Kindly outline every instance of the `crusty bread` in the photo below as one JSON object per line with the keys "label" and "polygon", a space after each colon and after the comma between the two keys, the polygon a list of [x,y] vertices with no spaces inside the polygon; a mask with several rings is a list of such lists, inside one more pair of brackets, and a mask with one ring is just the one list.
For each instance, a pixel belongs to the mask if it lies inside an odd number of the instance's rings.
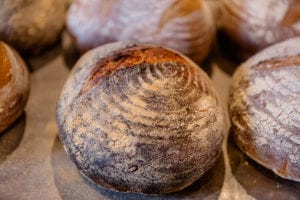
{"label": "crusty bread", "polygon": [[23,53],[38,53],[44,48],[54,43],[59,37],[59,35],[62,30],[65,23],[65,15],[67,3],[66,0],[30,0],[32,1],[24,0],[2,0],[0,3],[0,40],[4,41]]}
{"label": "crusty bread", "polygon": [[143,193],[167,193],[181,190],[195,181],[214,164],[221,150],[221,145],[225,129],[224,114],[215,90],[206,74],[190,60],[177,52],[160,47],[148,45],[137,45],[129,43],[114,43],[91,50],[82,57],[75,66],[60,96],[57,106],[57,120],[59,128],[59,135],[67,152],[82,173],[99,185],[116,190]]}
{"label": "crusty bread", "polygon": [[256,161],[266,167],[272,170],[281,177],[293,180],[300,181],[300,81],[300,38],[298,37],[286,41],[272,46],[253,56],[238,68],[233,77],[233,82],[230,94],[229,107],[234,130],[235,139],[239,147],[248,155]]}
{"label": "crusty bread", "polygon": [[188,56],[197,62],[203,61],[207,55],[212,45],[215,34],[215,29],[212,15],[205,1],[201,0],[150,0],[146,1],[136,0],[116,0],[112,1],[102,0],[87,1],[83,0],[74,0],[69,9],[67,19],[67,26],[69,31],[74,38],[78,47],[82,52],[106,43],[118,41],[129,41],[159,44],[176,50]]}
{"label": "crusty bread", "polygon": [[0,41],[0,133],[4,130],[10,125],[22,114],[23,110],[28,98],[29,90],[29,75],[28,70],[24,62],[15,50]]}
{"label": "crusty bread", "polygon": [[297,36],[300,36],[300,1],[298,0],[247,0],[222,0],[221,10],[222,8],[221,29],[226,38],[230,40],[233,43],[227,47],[234,51],[233,54],[238,58],[245,59],[262,49],[270,45],[289,38]]}

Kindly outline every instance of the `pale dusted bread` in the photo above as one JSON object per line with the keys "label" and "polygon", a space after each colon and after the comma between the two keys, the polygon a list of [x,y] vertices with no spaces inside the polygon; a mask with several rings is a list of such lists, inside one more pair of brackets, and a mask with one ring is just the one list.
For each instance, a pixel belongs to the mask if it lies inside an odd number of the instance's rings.
{"label": "pale dusted bread", "polygon": [[272,170],[281,177],[292,180],[300,181],[300,37],[297,37],[272,46],[255,55],[240,66],[234,75],[230,95],[229,105],[231,117],[234,129],[234,136],[238,146],[250,157],[262,165]]}
{"label": "pale dusted bread", "polygon": [[215,36],[215,29],[212,15],[205,1],[201,0],[150,0],[146,1],[136,0],[116,0],[112,1],[102,0],[95,0],[91,1],[81,0],[74,0],[68,12],[67,19],[67,26],[69,31],[74,38],[79,49],[84,52],[85,51],[103,44],[116,41],[129,41],[159,44],[176,50],[188,56],[197,62],[201,62],[207,56]]}
{"label": "pale dusted bread", "polygon": [[230,40],[234,43],[236,56],[244,59],[270,45],[289,38],[297,36],[300,36],[300,0],[222,0],[221,10],[222,8],[221,28],[229,40]]}
{"label": "pale dusted bread", "polygon": [[54,43],[59,37],[65,23],[65,17],[67,2],[67,0],[0,0],[0,40],[4,41],[23,53],[37,53],[46,47]]}
{"label": "pale dusted bread", "polygon": [[23,110],[28,98],[29,90],[29,75],[28,70],[24,62],[15,50],[0,41],[0,132],[2,132],[8,127],[22,114]]}
{"label": "pale dusted bread", "polygon": [[90,51],[83,56],[75,66],[60,96],[57,106],[57,120],[59,128],[59,135],[67,152],[78,168],[80,172],[101,186],[121,191],[144,193],[167,193],[180,190],[191,184],[209,170],[216,161],[221,150],[221,145],[225,129],[224,114],[215,90],[206,74],[190,60],[179,53],[161,47],[146,45],[136,45],[128,43],[112,43]]}

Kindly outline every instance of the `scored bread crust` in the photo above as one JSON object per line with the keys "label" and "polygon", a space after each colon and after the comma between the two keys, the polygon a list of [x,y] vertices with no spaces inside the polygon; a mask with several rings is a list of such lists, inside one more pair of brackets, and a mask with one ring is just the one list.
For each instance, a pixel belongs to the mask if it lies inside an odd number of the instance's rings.
{"label": "scored bread crust", "polygon": [[96,183],[102,186],[120,191],[162,194],[181,190],[194,182],[214,164],[219,155],[225,129],[224,114],[215,90],[206,74],[187,58],[173,51],[164,48],[148,45],[137,45],[130,43],[114,43],[91,50],[79,60],[72,72],[60,96],[57,106],[57,120],[59,128],[59,135],[67,152],[81,172]]}
{"label": "scored bread crust", "polygon": [[17,52],[7,45],[0,41],[0,75],[2,80],[0,84],[0,132],[4,131],[7,127],[13,123],[22,113],[28,98],[30,85],[29,78],[29,73],[27,67],[22,59]]}
{"label": "scored bread crust", "polygon": [[234,130],[234,136],[238,146],[250,157],[262,165],[271,170],[281,177],[292,180],[300,181],[300,38],[297,37],[272,46],[253,56],[239,67],[233,77],[233,81],[230,93],[229,108]]}

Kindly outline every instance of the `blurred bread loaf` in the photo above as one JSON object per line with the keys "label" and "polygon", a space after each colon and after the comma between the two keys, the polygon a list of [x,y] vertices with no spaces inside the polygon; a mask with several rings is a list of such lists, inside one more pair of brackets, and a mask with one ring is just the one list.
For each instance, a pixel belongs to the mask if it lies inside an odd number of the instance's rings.
{"label": "blurred bread loaf", "polygon": [[215,29],[212,15],[207,5],[206,1],[200,0],[150,0],[146,1],[134,0],[113,0],[115,1],[99,0],[88,1],[82,0],[74,0],[69,9],[67,19],[67,26],[79,49],[83,52],[103,44],[116,41],[128,41],[159,44],[176,50],[188,56],[197,62],[203,61],[208,54],[215,36]]}

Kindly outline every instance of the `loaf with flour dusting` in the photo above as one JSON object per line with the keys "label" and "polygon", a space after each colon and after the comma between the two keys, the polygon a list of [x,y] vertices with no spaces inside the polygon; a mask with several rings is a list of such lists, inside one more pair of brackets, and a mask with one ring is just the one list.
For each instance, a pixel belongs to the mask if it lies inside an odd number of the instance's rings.
{"label": "loaf with flour dusting", "polygon": [[231,0],[222,0],[221,11],[222,9],[221,28],[224,34],[234,45],[227,44],[234,52],[235,56],[244,59],[270,45],[292,37],[300,36],[300,0]]}
{"label": "loaf with flour dusting", "polygon": [[15,50],[10,47],[4,43],[0,41],[0,132],[4,131],[8,127],[22,114],[23,110],[28,98],[29,90],[29,75],[28,70],[24,62]]}
{"label": "loaf with flour dusting", "polygon": [[234,130],[234,136],[238,146],[249,156],[256,161],[266,167],[272,170],[281,177],[293,180],[300,181],[300,37],[297,37],[272,46],[253,56],[238,68],[233,77],[233,82],[230,95],[230,103],[229,107]]}
{"label": "loaf with flour dusting", "polygon": [[74,38],[79,49],[83,52],[90,49],[106,43],[118,41],[129,41],[159,44],[176,50],[188,56],[197,62],[203,61],[207,55],[214,39],[215,33],[215,29],[212,15],[207,5],[207,2],[202,0],[149,0],[145,1],[137,0],[116,0],[112,1],[102,0],[95,0],[91,1],[81,0],[74,0],[69,8],[67,19],[67,26],[69,31]]}
{"label": "loaf with flour dusting", "polygon": [[64,87],[57,104],[57,120],[59,128],[59,135],[67,152],[82,174],[101,186],[121,191],[144,193],[167,193],[180,190],[191,184],[211,168],[216,161],[221,150],[221,145],[225,129],[224,114],[215,90],[206,74],[190,60],[177,52],[157,46],[126,43],[112,43],[92,50],[87,53],[78,61]]}

